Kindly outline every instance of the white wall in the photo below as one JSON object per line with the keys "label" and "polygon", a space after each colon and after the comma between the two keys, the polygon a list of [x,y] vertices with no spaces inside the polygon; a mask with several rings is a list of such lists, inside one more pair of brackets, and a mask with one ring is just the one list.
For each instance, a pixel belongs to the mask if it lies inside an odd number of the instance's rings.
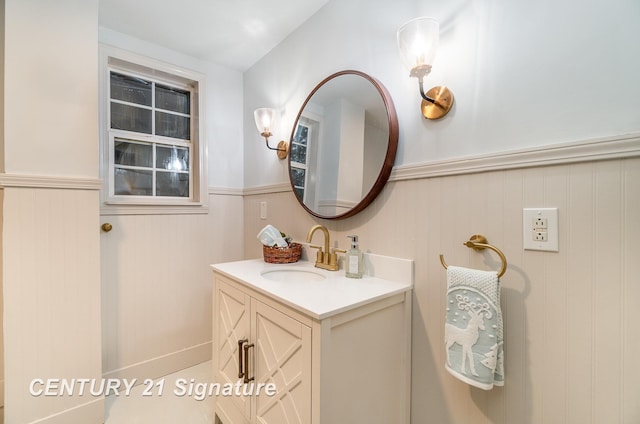
{"label": "white wall", "polygon": [[[351,68],[370,73],[386,86],[394,100],[401,129],[396,169],[381,195],[359,215],[340,221],[317,220],[304,212],[291,192],[273,190],[286,182],[286,163],[278,162],[272,153],[253,145],[258,135],[245,123],[245,185],[253,188],[245,199],[245,257],[260,257],[260,247],[254,235],[268,222],[301,240],[313,223],[326,224],[332,234],[332,246],[347,247],[346,234],[359,234],[363,250],[415,260],[416,278],[413,314],[412,423],[536,424],[637,423],[640,419],[640,407],[635,400],[640,390],[639,344],[634,325],[640,318],[633,302],[639,297],[637,281],[640,231],[636,218],[640,213],[640,116],[635,102],[639,97],[640,56],[632,54],[640,37],[640,8],[636,1],[592,2],[466,2],[333,0],[245,74],[245,115],[265,103],[282,109],[284,125],[290,129],[301,104],[315,84],[334,71]],[[437,256],[443,252],[449,264],[485,269],[499,267],[495,255],[468,250],[462,243],[475,233],[483,234],[506,254],[510,266],[502,279],[505,328],[506,387],[486,391],[473,389],[450,376],[444,369],[445,354],[443,346],[445,275]],[[456,106],[445,119],[433,122],[421,118],[416,83],[401,66],[395,43],[395,30],[409,18],[432,14],[443,22],[440,55],[427,85],[447,84],[456,96]],[[560,253],[523,251],[522,247],[522,211],[523,207],[558,207],[560,211]],[[268,202],[269,220],[259,220],[259,202]],[[585,163],[556,164],[578,160]]]}
{"label": "white wall", "polygon": [[[75,0],[64,0],[60,2],[10,1],[5,2],[5,127],[5,172],[19,174],[97,177],[98,164],[97,145],[91,141],[96,137],[97,115],[93,106],[97,100],[96,79],[96,52],[97,0],[82,3]],[[78,141],[81,129],[85,131],[83,143]],[[79,134],[70,138],[69,134]]]}
{"label": "white wall", "polygon": [[[384,0],[333,0],[244,74],[245,116],[258,106],[271,105],[283,110],[281,135],[288,138],[298,110],[311,89],[325,77],[336,71],[352,68],[370,73],[385,85],[393,97],[401,129],[396,165],[423,163],[464,156],[582,140],[636,131],[640,126],[637,104],[640,92],[637,76],[640,72],[640,58],[635,41],[640,38],[640,9],[636,0],[616,0],[612,2],[558,2],[547,0],[532,3],[521,0],[508,2],[401,0],[392,2]],[[442,121],[426,121],[420,116],[417,83],[402,65],[396,46],[396,29],[411,17],[434,16],[441,21],[441,44],[433,71],[425,80],[425,86],[448,85],[455,95],[455,106]],[[286,182],[286,163],[275,161],[274,155],[258,145],[259,135],[245,118],[245,187],[251,187]]]}
{"label": "white wall", "polygon": [[55,2],[28,0],[4,0],[4,97],[3,129],[4,171],[0,176],[2,190],[2,283],[3,293],[5,393],[4,423],[55,423],[68,422],[101,423],[104,415],[104,398],[98,396],[36,397],[29,393],[29,385],[34,378],[100,378],[100,296],[98,208],[97,77],[97,42],[98,0],[63,0]]}

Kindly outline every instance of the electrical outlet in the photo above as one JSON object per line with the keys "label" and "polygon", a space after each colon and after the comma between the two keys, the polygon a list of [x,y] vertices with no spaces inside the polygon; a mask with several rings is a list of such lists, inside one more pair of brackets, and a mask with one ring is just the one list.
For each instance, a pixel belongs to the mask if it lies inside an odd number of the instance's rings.
{"label": "electrical outlet", "polygon": [[533,234],[533,240],[536,241],[540,242],[544,242],[548,241],[548,235],[546,231],[534,231]]}
{"label": "electrical outlet", "polygon": [[527,250],[551,251],[558,252],[558,240],[559,236],[558,229],[558,208],[523,208],[523,248]]}
{"label": "electrical outlet", "polygon": [[541,217],[536,217],[533,221],[533,228],[536,229],[547,229],[548,227],[548,222],[547,218]]}

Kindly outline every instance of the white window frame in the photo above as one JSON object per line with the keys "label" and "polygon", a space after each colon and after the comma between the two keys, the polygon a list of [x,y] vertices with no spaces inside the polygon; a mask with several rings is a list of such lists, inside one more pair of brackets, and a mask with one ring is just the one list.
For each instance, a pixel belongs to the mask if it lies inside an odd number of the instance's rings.
{"label": "white window frame", "polygon": [[[205,76],[199,73],[109,46],[100,45],[99,105],[100,149],[100,173],[103,183],[101,194],[101,213],[106,214],[149,214],[206,213],[208,209],[207,179],[206,174],[207,155],[204,133],[206,115],[204,110]],[[109,88],[111,71],[134,76],[182,89],[192,91],[191,106],[191,140],[187,142],[173,138],[140,134],[122,130],[111,129],[109,116],[110,104]],[[190,176],[189,197],[114,195],[114,143],[116,139],[147,141],[153,143],[160,140],[176,146],[186,146],[191,143],[189,162]]]}
{"label": "white window frame", "polygon": [[[303,163],[294,161],[293,158],[290,161],[290,167],[293,169],[300,169],[305,172],[303,186],[294,185],[294,188],[302,189],[303,193],[303,203],[306,204],[308,191],[308,167],[307,165],[310,160],[310,151],[311,143],[310,141],[315,130],[314,126],[313,126],[306,122],[305,118],[302,116],[296,126],[295,132],[297,132],[299,126],[306,127],[308,130],[308,134],[306,144],[304,145],[305,151],[305,162]],[[300,144],[293,138],[291,141],[292,146]]]}
{"label": "white window frame", "polygon": [[306,150],[305,163],[291,161],[292,168],[305,169],[305,176],[303,200],[304,204],[310,206],[314,209],[318,206],[316,197],[317,183],[318,182],[308,176],[316,171],[319,152],[318,150],[324,119],[322,116],[314,113],[306,112],[300,118],[300,124],[309,128]]}

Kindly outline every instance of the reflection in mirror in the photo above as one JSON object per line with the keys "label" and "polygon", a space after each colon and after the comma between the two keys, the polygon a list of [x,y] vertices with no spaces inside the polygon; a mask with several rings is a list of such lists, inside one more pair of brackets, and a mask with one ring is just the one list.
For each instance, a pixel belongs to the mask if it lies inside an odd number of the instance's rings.
{"label": "reflection in mirror", "polygon": [[398,127],[396,113],[391,99],[385,88],[376,79],[357,71],[342,71],[328,77],[317,86],[307,98],[299,113],[291,135],[289,166],[291,183],[295,194],[302,206],[314,216],[331,219],[345,218],[354,215],[366,207],[379,193],[389,177],[397,149]]}

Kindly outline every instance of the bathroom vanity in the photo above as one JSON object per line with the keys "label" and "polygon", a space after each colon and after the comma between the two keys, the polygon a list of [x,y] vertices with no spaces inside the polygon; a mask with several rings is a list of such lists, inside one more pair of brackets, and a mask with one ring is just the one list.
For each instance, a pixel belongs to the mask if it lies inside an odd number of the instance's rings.
{"label": "bathroom vanity", "polygon": [[212,265],[214,290],[212,363],[215,383],[235,387],[234,393],[213,397],[216,422],[227,424],[256,423],[278,424],[287,423],[315,424],[358,423],[374,424],[409,423],[411,347],[411,294],[413,282],[413,261],[365,254],[367,274],[361,279],[347,279],[342,271],[322,271],[306,261],[284,265],[269,264],[260,259]]}

